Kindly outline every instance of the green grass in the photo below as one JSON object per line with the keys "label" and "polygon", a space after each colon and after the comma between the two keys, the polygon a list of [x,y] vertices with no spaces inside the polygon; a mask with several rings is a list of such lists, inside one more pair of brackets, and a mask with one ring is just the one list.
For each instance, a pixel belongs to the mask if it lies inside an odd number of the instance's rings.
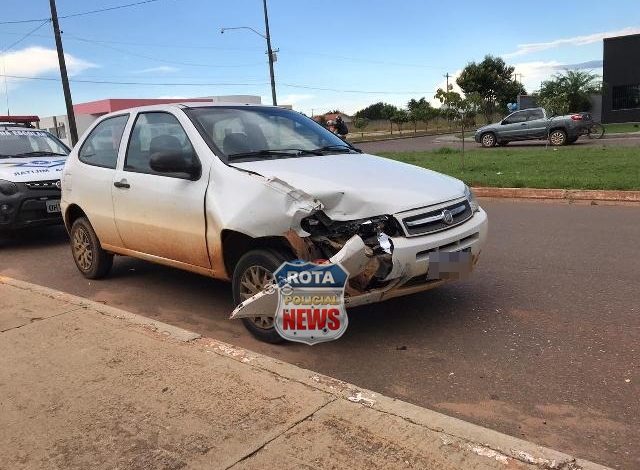
{"label": "green grass", "polygon": [[614,124],[604,124],[605,129],[606,133],[623,133],[640,132],[640,123],[616,123]]}
{"label": "green grass", "polygon": [[597,189],[640,190],[640,147],[569,147],[556,148],[525,148],[515,149],[503,148],[470,150],[465,153],[465,168],[461,167],[461,151],[447,147],[425,152],[381,153],[386,157],[438,171],[458,178],[473,186],[578,189]]}

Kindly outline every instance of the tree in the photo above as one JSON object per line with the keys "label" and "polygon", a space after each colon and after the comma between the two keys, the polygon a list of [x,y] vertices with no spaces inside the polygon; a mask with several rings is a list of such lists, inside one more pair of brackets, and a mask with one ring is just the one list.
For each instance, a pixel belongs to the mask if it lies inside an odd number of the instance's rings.
{"label": "tree", "polygon": [[591,107],[590,95],[601,93],[601,84],[599,76],[590,72],[566,70],[566,72],[554,75],[551,79],[542,82],[538,95],[538,103],[546,109],[549,114],[556,115],[566,114],[573,112],[589,111]]}
{"label": "tree", "polygon": [[368,126],[369,122],[370,121],[366,118],[360,117],[355,117],[353,121],[353,126],[361,132],[361,137],[363,137],[363,133],[364,129]]}
{"label": "tree", "polygon": [[407,103],[407,107],[409,114],[409,119],[414,125],[414,132],[418,131],[417,130],[417,122],[421,121],[425,123],[425,131],[426,129],[426,125],[434,116],[435,118],[434,109],[428,101],[423,97],[418,100],[412,99]]}
{"label": "tree", "polygon": [[380,113],[383,119],[389,120],[391,134],[393,134],[393,119],[398,109],[396,106],[389,104],[383,103]]}
{"label": "tree", "polygon": [[354,117],[361,117],[366,118],[370,120],[375,120],[388,119],[384,114],[384,109],[388,106],[393,106],[383,102],[379,102],[374,104],[370,105],[363,109],[356,112]]}
{"label": "tree", "polygon": [[394,113],[392,115],[390,119],[390,121],[396,124],[400,133],[402,133],[402,124],[403,124],[409,121],[409,114],[406,110],[400,109],[396,109]]}
{"label": "tree", "polygon": [[487,55],[481,63],[470,62],[463,70],[456,81],[458,85],[466,95],[473,93],[482,99],[481,110],[487,122],[491,121],[497,106],[505,110],[507,103],[514,102],[519,94],[526,93],[522,84],[513,79],[514,66],[507,66],[501,58]]}

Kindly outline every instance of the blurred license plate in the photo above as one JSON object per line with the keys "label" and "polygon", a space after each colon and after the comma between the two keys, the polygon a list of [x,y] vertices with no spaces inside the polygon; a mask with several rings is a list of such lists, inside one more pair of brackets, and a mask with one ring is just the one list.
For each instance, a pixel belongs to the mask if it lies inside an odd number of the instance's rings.
{"label": "blurred license plate", "polygon": [[60,200],[47,200],[46,203],[46,209],[48,213],[57,213],[61,212],[60,205]]}
{"label": "blurred license plate", "polygon": [[427,276],[428,280],[437,279],[460,279],[466,277],[471,273],[473,264],[472,261],[472,254],[469,248],[465,250],[454,252],[441,252],[437,251],[429,254],[429,264]]}

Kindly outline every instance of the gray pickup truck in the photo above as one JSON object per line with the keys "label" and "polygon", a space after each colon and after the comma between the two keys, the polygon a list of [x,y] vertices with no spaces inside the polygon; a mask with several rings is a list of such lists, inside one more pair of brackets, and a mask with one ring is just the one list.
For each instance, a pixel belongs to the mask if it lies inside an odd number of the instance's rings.
{"label": "gray pickup truck", "polygon": [[593,123],[590,113],[578,113],[567,115],[549,117],[543,108],[532,108],[514,112],[499,122],[480,127],[475,133],[474,139],[484,147],[503,146],[512,141],[529,140],[544,140],[548,139],[551,145],[558,146],[574,143],[580,136],[586,134]]}

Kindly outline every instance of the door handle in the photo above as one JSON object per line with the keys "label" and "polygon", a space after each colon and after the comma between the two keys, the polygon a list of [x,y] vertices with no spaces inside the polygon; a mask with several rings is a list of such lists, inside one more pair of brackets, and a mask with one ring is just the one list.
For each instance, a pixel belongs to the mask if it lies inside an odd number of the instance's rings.
{"label": "door handle", "polygon": [[526,123],[522,123],[519,125],[523,126],[526,126]]}
{"label": "door handle", "polygon": [[126,189],[130,188],[130,184],[128,183],[126,179],[122,179],[122,180],[114,182],[114,186],[117,188],[122,188]]}

